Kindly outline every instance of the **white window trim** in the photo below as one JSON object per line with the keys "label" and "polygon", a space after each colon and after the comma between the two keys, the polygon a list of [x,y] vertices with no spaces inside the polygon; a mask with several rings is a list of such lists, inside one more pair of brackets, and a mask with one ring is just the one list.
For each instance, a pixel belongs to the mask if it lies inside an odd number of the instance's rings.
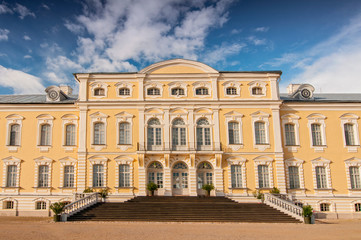
{"label": "white window trim", "polygon": [[[232,190],[235,189],[247,189],[246,167],[246,162],[247,160],[245,158],[237,156],[233,156],[235,157],[231,157],[227,158],[228,170],[228,188],[230,193],[232,194]],[[232,165],[236,165],[241,166],[242,182],[242,187],[240,188],[232,188],[232,176],[231,167]],[[247,195],[246,191],[244,194]]]}
{"label": "white window trim", "polygon": [[274,161],[271,157],[267,156],[259,156],[253,159],[254,163],[255,173],[256,189],[260,189],[259,185],[258,168],[259,165],[266,165],[268,166],[269,174],[269,188],[273,188],[274,187],[273,172],[273,161]]}
{"label": "white window trim", "polygon": [[[0,199],[1,205],[1,210],[4,211],[17,211],[18,209],[18,200],[15,199],[11,197],[8,197]],[[7,201],[12,201],[13,203],[13,209],[8,209],[4,208],[4,202],[9,202]]]}
{"label": "white window trim", "polygon": [[[227,146],[231,148],[234,151],[238,151],[239,149],[244,147],[243,142],[243,130],[242,132],[243,126],[242,119],[244,115],[240,113],[235,111],[232,111],[225,114],[224,113],[225,119],[225,123],[227,139]],[[237,144],[230,144],[229,141],[229,131],[228,127],[229,122],[237,122],[239,125],[239,143]]]}
{"label": "white window trim", "polygon": [[[200,98],[204,98],[211,97],[212,95],[212,90],[211,83],[209,82],[202,81],[200,82],[195,82],[192,84],[193,88],[192,91],[193,89],[193,97]],[[196,89],[200,88],[203,87],[208,89],[208,95],[196,95]]]}
{"label": "white window trim", "polygon": [[[148,98],[161,98],[163,95],[163,86],[165,85],[159,82],[150,82],[145,84],[144,85],[144,91],[145,91],[144,95]],[[160,92],[160,95],[148,95],[148,89],[150,89],[151,88],[158,88]]]}
{"label": "white window trim", "polygon": [[182,119],[185,124],[184,126],[186,129],[186,145],[182,146],[177,146],[176,150],[187,150],[189,145],[188,136],[189,138],[188,128],[189,126],[187,118],[188,113],[186,112],[182,112],[184,113],[170,113],[170,146],[172,150],[173,148],[173,143],[172,139],[173,135],[171,134],[173,134],[172,130],[173,126],[173,121],[176,119]]}
{"label": "white window trim", "polygon": [[[351,113],[347,113],[340,116],[342,133],[343,139],[343,143],[348,152],[358,152],[358,148],[360,148],[359,130],[358,123],[359,116],[356,115]],[[355,144],[354,146],[348,146],[346,145],[345,130],[344,125],[346,124],[349,123],[353,124],[353,128]]]}
{"label": "white window trim", "polygon": [[[332,194],[333,189],[332,188],[331,174],[330,165],[331,161],[327,159],[320,157],[313,160],[311,160],[312,168],[313,179],[314,185],[315,195],[322,195],[326,194],[327,195]],[[327,188],[325,189],[318,189],[317,186],[316,167],[325,167],[326,177],[327,184]]]}
{"label": "white window trim", "polygon": [[[37,148],[41,149],[40,150],[40,152],[48,152],[51,147],[52,149],[53,124],[54,117],[48,114],[42,114],[36,117],[38,118],[37,126],[38,131],[37,129],[38,134],[37,139]],[[41,126],[44,124],[49,124],[50,126],[50,143],[48,146],[44,146],[40,145],[41,143]]]}
{"label": "white window trim", "polygon": [[[120,155],[114,159],[116,163],[116,174],[115,178],[116,184],[116,188],[133,188],[134,184],[133,179],[133,166],[134,158],[126,156],[124,156]],[[130,186],[128,187],[120,187],[119,184],[119,165],[129,165],[130,176],[129,183],[130,181]]]}
{"label": "white window trim", "polygon": [[[307,117],[308,121],[308,125],[310,140],[310,147],[314,149],[315,152],[324,152],[325,148],[327,148],[326,133],[325,129],[326,127],[325,120],[326,118],[327,117],[321,114],[315,113],[308,116]],[[312,131],[312,124],[319,124],[321,129],[322,146],[313,146]]]}
{"label": "white window trim", "polygon": [[[34,159],[35,164],[35,168],[34,187],[37,193],[50,193],[52,186],[52,166],[53,160],[47,157],[41,156],[41,157]],[[38,187],[39,168],[40,165],[46,165],[49,167],[48,182],[48,187]]]}
{"label": "white window trim", "polygon": [[[240,97],[241,95],[241,88],[242,84],[239,82],[234,80],[230,80],[230,81],[225,82],[221,85],[223,85],[224,95],[225,97],[229,97],[233,98],[236,97]],[[227,92],[227,88],[230,88],[228,87],[232,87],[236,88],[237,92],[237,94],[235,95],[228,95]]]}
{"label": "white window trim", "polygon": [[[117,128],[116,134],[117,148],[122,149],[120,150],[125,151],[127,150],[133,146],[133,121],[134,115],[131,114],[127,112],[123,111],[115,115],[116,119],[116,130]],[[119,124],[124,122],[125,123],[129,123],[130,125],[130,137],[129,135],[130,144],[125,144],[127,145],[121,144],[119,144]]]}
{"label": "white window trim", "polygon": [[[288,152],[297,152],[300,147],[299,127],[299,121],[300,117],[294,114],[286,114],[281,117],[282,121],[283,131],[284,147],[288,149]],[[294,125],[295,135],[295,145],[293,146],[287,146],[286,143],[286,136],[285,125],[287,124],[292,124]]]}
{"label": "white window trim", "polygon": [[[49,199],[46,199],[42,197],[38,198],[37,198],[33,200],[34,208],[34,210],[41,211],[49,211],[51,202]],[[46,209],[36,209],[36,206],[37,202],[45,202],[46,204]]]}
{"label": "white window trim", "polygon": [[[170,97],[177,98],[181,98],[189,96],[188,95],[188,84],[184,82],[170,82],[168,85],[169,98]],[[184,95],[172,95],[172,89],[174,88],[182,88],[184,91]]]}
{"label": "white window trim", "polygon": [[356,204],[358,203],[361,204],[361,200],[357,199],[357,200],[351,202],[351,212],[353,212],[358,214],[361,212],[356,212],[355,205]]}
{"label": "white window trim", "polygon": [[[108,115],[105,114],[100,112],[96,112],[94,113],[89,115],[91,119],[91,141],[91,148],[97,150],[95,151],[99,151],[107,147],[107,121]],[[94,144],[94,127],[95,123],[99,123],[100,122],[104,124],[104,145],[98,145]]]}
{"label": "white window trim", "polygon": [[[24,117],[21,116],[16,114],[11,114],[6,117],[7,121],[7,129],[6,133],[7,133],[6,139],[6,143],[5,144],[8,149],[9,152],[17,152],[18,150],[21,146],[22,127],[22,124]],[[19,145],[17,146],[10,146],[10,136],[11,126],[14,124],[18,124],[19,126]]]}
{"label": "white window trim", "polygon": [[[63,134],[62,138],[62,146],[65,150],[65,152],[71,152],[77,147],[77,143],[78,121],[79,118],[75,115],[71,114],[66,114],[61,117],[62,119],[62,130]],[[68,125],[71,124],[75,125],[75,145],[73,146],[67,146],[66,143],[66,126]]]}
{"label": "white window trim", "polygon": [[60,175],[60,185],[63,189],[64,187],[64,170],[65,166],[74,166],[74,187],[72,188],[76,189],[77,177],[77,160],[73,158],[69,157],[64,157],[66,158],[59,159],[60,164],[61,162]]}
{"label": "white window trim", "polygon": [[[257,111],[257,112],[251,114],[252,120],[252,128],[253,134],[252,132],[253,140],[253,144],[254,148],[259,149],[257,150],[263,151],[266,149],[270,148],[269,129],[269,120],[270,114],[261,111]],[[265,135],[267,144],[256,144],[255,127],[255,123],[259,121],[264,122],[265,124]]]}
{"label": "white window trim", "polygon": [[164,123],[164,113],[163,111],[159,109],[151,108],[146,111],[144,117],[144,133],[145,131],[144,137],[145,135],[144,143],[140,143],[140,144],[144,144],[143,148],[146,149],[147,149],[148,139],[148,123],[150,119],[154,118],[158,119],[161,125],[159,126],[162,128],[161,135],[161,145],[156,145],[152,147],[152,151],[155,150],[162,150],[164,146],[164,139],[165,141],[164,134],[164,128],[166,127]]}
{"label": "white window trim", "polygon": [[104,186],[102,187],[95,187],[98,188],[104,188],[108,186],[107,181],[107,163],[109,159],[103,156],[93,156],[89,158],[88,159],[90,164],[89,173],[89,180],[88,187],[93,188],[93,165],[99,164],[104,166]]}
{"label": "white window trim", "polygon": [[[95,98],[106,98],[108,94],[108,89],[109,85],[103,82],[95,82],[91,84],[90,83],[91,91],[91,96]],[[104,96],[96,96],[95,93],[95,89],[99,89],[97,88],[103,88],[104,90]]]}
{"label": "white window trim", "polygon": [[[116,90],[116,96],[122,98],[131,98],[133,95],[133,88],[135,85],[129,82],[120,82],[115,84]],[[128,88],[130,92],[130,94],[128,95],[119,95],[119,90],[123,88]]]}
{"label": "white window trim", "polygon": [[[250,96],[255,97],[265,97],[267,92],[267,87],[265,86],[269,85],[267,83],[262,81],[256,80],[257,81],[253,81],[249,83],[248,82],[249,88]],[[254,95],[252,91],[252,89],[255,87],[260,87],[262,90],[262,94],[258,95]]]}
{"label": "white window trim", "polygon": [[[321,200],[317,202],[317,205],[316,210],[321,213],[333,212],[335,212],[336,211],[335,206],[336,208],[335,203],[332,202],[328,200]],[[329,211],[323,211],[321,212],[321,204],[329,204]]]}
{"label": "white window trim", "polygon": [[359,167],[359,173],[361,177],[361,159],[359,158],[354,157],[345,160],[346,174],[347,184],[349,192],[349,195],[360,195],[361,189],[352,189],[351,186],[350,172],[349,169],[351,167]]}
{"label": "white window trim", "polygon": [[[197,129],[198,125],[197,124],[198,120],[199,120],[203,118],[208,120],[209,125],[204,125],[207,126],[210,128],[210,137],[211,145],[209,146],[205,146],[207,145],[202,146],[202,151],[207,150],[212,150],[214,146],[213,146],[217,139],[219,143],[220,136],[214,136],[213,138],[213,133],[215,125],[213,122],[212,118],[213,114],[209,109],[201,108],[202,109],[197,109],[194,113],[194,120],[195,118],[194,125],[194,137],[195,139],[193,140],[195,144],[195,148],[198,149],[197,142]],[[201,113],[199,112],[206,109],[207,113]]]}
{"label": "white window trim", "polygon": [[[3,192],[6,193],[14,193],[19,194],[20,180],[21,161],[22,160],[15,157],[11,156],[3,159],[2,158],[3,164],[3,186],[2,184]],[[10,165],[15,165],[17,166],[16,185],[15,187],[6,187],[7,179],[7,167]]]}
{"label": "white window trim", "polygon": [[294,157],[285,160],[286,172],[287,186],[288,190],[292,190],[293,191],[298,189],[291,189],[290,186],[289,174],[289,170],[288,168],[292,166],[298,167],[299,178],[300,188],[298,188],[303,190],[305,189],[304,176],[304,171],[303,166],[304,160],[302,160]]}

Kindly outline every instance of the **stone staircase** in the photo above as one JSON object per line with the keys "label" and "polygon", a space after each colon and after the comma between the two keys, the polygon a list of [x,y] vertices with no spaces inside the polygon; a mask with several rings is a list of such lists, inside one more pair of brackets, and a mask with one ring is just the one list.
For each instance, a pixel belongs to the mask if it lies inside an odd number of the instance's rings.
{"label": "stone staircase", "polygon": [[68,221],[141,221],[172,222],[241,222],[286,223],[300,223],[300,221],[264,204],[256,203],[237,203],[230,199],[223,197],[200,197],[172,196],[170,197],[158,196],[152,197],[137,197],[122,203],[98,203],[68,218]]}

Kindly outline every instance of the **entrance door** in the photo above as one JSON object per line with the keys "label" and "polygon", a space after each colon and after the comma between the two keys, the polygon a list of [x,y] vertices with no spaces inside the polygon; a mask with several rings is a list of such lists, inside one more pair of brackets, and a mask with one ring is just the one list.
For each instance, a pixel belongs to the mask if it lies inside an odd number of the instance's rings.
{"label": "entrance door", "polygon": [[197,191],[198,195],[205,195],[206,193],[206,191],[202,189],[203,185],[208,184],[213,184],[213,170],[210,164],[205,162],[201,163],[200,163],[197,170]]}
{"label": "entrance door", "polygon": [[189,194],[188,185],[188,170],[187,166],[183,163],[176,163],[173,168],[172,173],[172,191],[173,195],[187,195]]}

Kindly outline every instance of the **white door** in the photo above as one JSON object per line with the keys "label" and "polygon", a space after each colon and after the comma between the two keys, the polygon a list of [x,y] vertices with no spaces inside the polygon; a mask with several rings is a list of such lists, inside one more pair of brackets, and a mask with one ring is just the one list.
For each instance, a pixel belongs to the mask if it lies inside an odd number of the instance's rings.
{"label": "white door", "polygon": [[189,194],[188,185],[188,170],[187,166],[183,163],[178,163],[174,165],[172,173],[172,194],[175,195],[187,195]]}

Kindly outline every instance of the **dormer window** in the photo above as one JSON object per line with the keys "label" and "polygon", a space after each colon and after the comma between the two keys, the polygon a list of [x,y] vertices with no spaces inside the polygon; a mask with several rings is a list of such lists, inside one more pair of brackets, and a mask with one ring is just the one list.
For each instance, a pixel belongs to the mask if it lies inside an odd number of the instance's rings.
{"label": "dormer window", "polygon": [[199,88],[197,88],[196,91],[196,95],[208,95],[208,89],[203,87]]}
{"label": "dormer window", "polygon": [[252,88],[252,95],[263,95],[263,92],[261,87],[256,87]]}
{"label": "dormer window", "polygon": [[94,89],[94,96],[105,96],[105,90],[102,88],[98,88]]}
{"label": "dormer window", "polygon": [[228,87],[226,90],[226,94],[229,95],[237,95],[237,89],[234,87]]}
{"label": "dormer window", "polygon": [[171,90],[171,94],[174,96],[181,96],[185,95],[184,90],[185,89],[179,88],[174,88]]}
{"label": "dormer window", "polygon": [[128,88],[122,88],[120,89],[119,90],[119,95],[122,96],[130,96],[130,89]]}
{"label": "dormer window", "polygon": [[157,88],[149,88],[147,91],[147,95],[154,96],[160,96],[160,90]]}

